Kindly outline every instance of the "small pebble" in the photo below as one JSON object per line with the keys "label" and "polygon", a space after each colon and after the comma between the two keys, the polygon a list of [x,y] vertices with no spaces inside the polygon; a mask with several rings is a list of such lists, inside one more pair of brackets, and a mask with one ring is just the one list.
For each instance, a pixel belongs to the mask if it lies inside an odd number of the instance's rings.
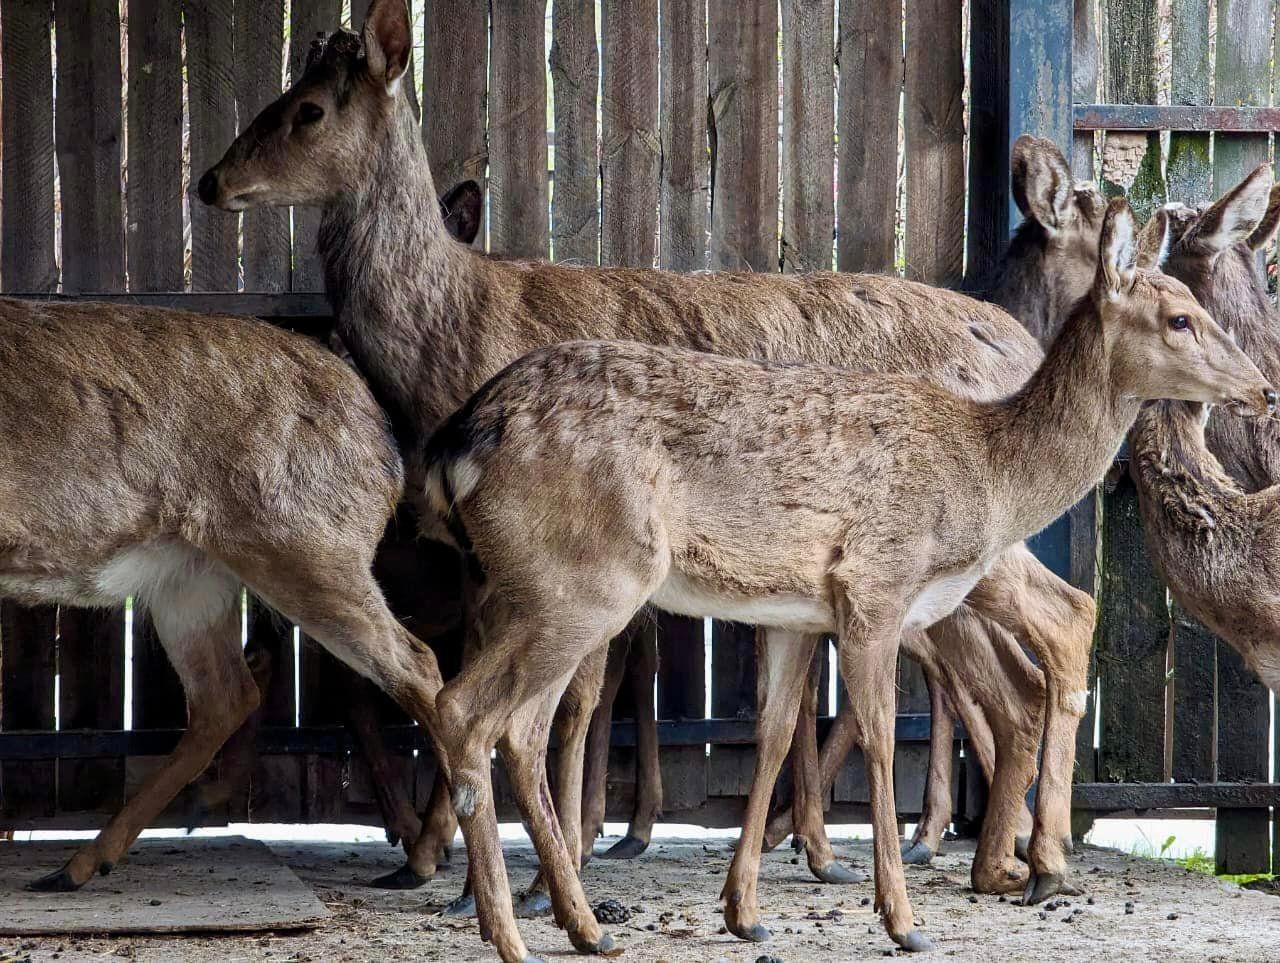
{"label": "small pebble", "polygon": [[1094,897],[1090,896],[1088,896],[1086,902],[1090,905],[1094,905],[1095,901]]}
{"label": "small pebble", "polygon": [[1166,916],[1168,920],[1176,920],[1180,917],[1178,913],[1170,913]]}
{"label": "small pebble", "polygon": [[869,905],[871,901],[870,897],[862,897],[860,901],[860,906],[865,906]]}
{"label": "small pebble", "polygon": [[973,904],[978,903],[978,897],[975,895],[971,895],[968,897],[968,901]]}

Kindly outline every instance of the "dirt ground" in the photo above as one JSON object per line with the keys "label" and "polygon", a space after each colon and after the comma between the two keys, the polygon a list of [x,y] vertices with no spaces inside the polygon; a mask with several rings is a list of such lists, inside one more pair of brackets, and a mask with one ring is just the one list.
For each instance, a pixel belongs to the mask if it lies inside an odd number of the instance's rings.
{"label": "dirt ground", "polygon": [[[928,868],[907,867],[908,886],[919,920],[940,948],[934,956],[979,961],[1035,959],[1052,961],[1272,961],[1280,959],[1280,897],[1251,891],[1167,863],[1089,847],[1070,859],[1070,869],[1084,894],[1057,908],[1024,908],[992,896],[975,896],[968,888],[969,847],[955,843]],[[763,957],[786,962],[877,959],[894,952],[870,906],[871,883],[840,887],[817,884],[788,849],[766,855],[760,889],[764,921],[774,934],[767,944],[745,944],[722,932],[718,894],[731,853],[725,844],[702,845],[683,842],[658,843],[633,863],[593,861],[584,874],[591,902],[614,897],[633,911],[629,923],[607,927],[624,951],[620,959],[646,963],[751,963]],[[458,963],[491,959],[473,921],[448,920],[436,914],[463,884],[463,858],[417,893],[389,893],[369,888],[363,881],[400,863],[396,853],[382,844],[285,844],[272,847],[328,907],[333,917],[313,931],[242,936],[0,939],[0,963],[95,960],[298,963],[327,961],[438,960]],[[522,929],[531,951],[553,960],[575,958],[566,938],[547,921],[523,921]],[[509,850],[509,867],[517,886],[530,881],[536,861],[528,847]],[[855,866],[868,871],[871,851],[866,841],[837,842],[837,852]]]}

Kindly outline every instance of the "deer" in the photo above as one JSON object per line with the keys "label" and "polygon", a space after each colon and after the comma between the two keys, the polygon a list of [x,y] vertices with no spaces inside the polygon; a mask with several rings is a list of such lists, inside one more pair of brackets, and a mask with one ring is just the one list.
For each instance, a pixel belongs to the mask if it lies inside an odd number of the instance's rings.
{"label": "deer", "polygon": [[118,305],[0,299],[0,400],[5,510],[0,526],[0,595],[24,604],[121,607],[132,596],[138,611],[147,611],[186,694],[189,722],[174,751],[93,839],[76,851],[65,865],[29,884],[36,891],[71,891],[118,865],[139,833],[196,777],[259,703],[259,691],[241,648],[241,584],[278,615],[294,621],[349,667],[390,693],[422,724],[434,728],[434,699],[442,681],[433,654],[393,618],[371,573],[374,551],[403,492],[404,467],[383,412],[357,374],[314,341],[250,319]]}
{"label": "deer", "polygon": [[[498,850],[489,759],[496,744],[533,771],[512,767],[513,778],[534,786],[547,720],[581,660],[602,651],[645,604],[687,616],[725,618],[765,627],[756,769],[740,842],[722,895],[728,929],[750,937],[759,924],[755,877],[770,788],[787,751],[817,639],[834,631],[866,762],[874,837],[875,903],[890,938],[906,951],[928,951],[934,944],[914,923],[897,837],[893,782],[894,675],[902,633],[929,627],[963,602],[1009,629],[1022,624],[1009,608],[1026,603],[989,575],[1011,563],[1006,553],[1069,507],[1104,476],[1145,400],[1169,399],[1230,404],[1266,417],[1275,412],[1276,390],[1179,281],[1137,266],[1136,226],[1126,201],[1115,198],[1104,216],[1095,289],[1072,309],[1035,375],[1006,398],[981,403],[912,376],[852,373],[831,366],[747,360],[674,347],[615,341],[573,342],[533,351],[493,378],[441,427],[421,454],[425,531],[447,532],[468,556],[470,628],[484,643],[436,698],[439,749],[448,760],[453,802],[468,846],[480,919],[504,962],[525,959]],[[559,919],[573,934],[587,905],[569,853],[558,835],[533,833]],[[1047,703],[1079,701],[1084,664],[1074,667],[1074,690],[1060,691],[1057,673],[1045,671]]]}
{"label": "deer", "polygon": [[[303,76],[253,120],[197,185],[202,202],[234,212],[261,205],[317,205],[323,209],[319,245],[338,331],[389,417],[410,467],[430,436],[486,379],[529,350],[565,340],[618,338],[771,359],[924,374],[941,386],[977,397],[998,397],[1026,382],[1043,356],[1038,344],[1019,324],[998,308],[899,279],[865,275],[675,274],[648,269],[596,268],[485,257],[451,242],[436,210],[434,181],[403,79],[412,43],[403,0],[374,0],[359,37],[339,30],[315,48]],[[1027,883],[1044,899],[1065,884],[1059,828],[1070,799],[1061,790],[1039,796],[1029,874],[1016,875],[1012,838],[991,843],[981,858],[1005,887]],[[566,704],[575,707],[563,718],[556,805],[571,852],[581,852],[580,761],[605,659],[587,663]],[[1016,589],[1053,594],[1046,607],[1071,612],[1074,630],[1045,643],[1064,651],[1088,653],[1092,605],[1070,588],[1039,577],[1032,586],[1014,565]],[[407,865],[379,883],[414,887],[432,876],[444,842],[437,827],[448,826],[448,789],[439,781],[431,796],[443,813],[409,846]],[[1083,708],[1050,700],[1045,713],[1045,733],[1062,746],[1047,755],[1049,768],[1072,764],[1066,745]],[[1081,657],[1064,655],[1050,660],[1056,669]],[[452,572],[423,572],[424,579],[456,578]],[[1024,605],[1018,610],[1031,620],[1044,613]]]}
{"label": "deer", "polygon": [[[1130,472],[1135,481],[1147,545],[1175,600],[1229,644],[1267,687],[1280,693],[1280,652],[1275,641],[1280,624],[1280,598],[1269,574],[1280,547],[1280,528],[1274,520],[1280,497],[1275,424],[1269,420],[1224,418],[1221,410],[1190,402],[1158,404],[1143,412],[1132,434]],[[1144,234],[1146,259],[1184,281],[1205,307],[1212,311],[1265,373],[1280,368],[1280,320],[1257,270],[1256,257],[1280,227],[1280,188],[1273,187],[1270,166],[1263,164],[1210,207],[1197,209],[1175,204],[1155,212]]]}
{"label": "deer", "polygon": [[[933,730],[923,811],[912,840],[903,847],[905,862],[927,864],[939,850],[942,833],[951,820],[951,732],[958,713],[983,774],[990,783],[996,769],[992,727],[998,729],[1005,747],[1023,744],[1015,734],[1039,730],[1043,698],[1043,678],[1011,635],[992,622],[963,609],[925,634],[904,637],[904,651],[922,666],[929,689]],[[1014,143],[1011,160],[1012,192],[1023,219],[992,273],[964,290],[1003,308],[1041,338],[1052,335],[1069,308],[1090,289],[1096,270],[1096,250],[1106,203],[1093,185],[1075,182],[1066,158],[1050,140],[1023,135]],[[839,769],[857,739],[848,707],[839,712],[820,756],[818,782],[798,775],[793,799],[770,819],[763,848],[772,849],[794,830],[793,847],[808,854],[811,868],[828,866],[830,848],[822,823],[822,800],[828,798]],[[639,741],[636,809],[626,834],[602,857],[627,859],[645,850],[662,797],[656,750],[645,753],[645,742],[656,742],[656,737]],[[604,780],[608,743],[594,728],[607,722],[619,681],[609,672],[591,736],[584,821],[585,839],[597,835],[604,818]],[[640,634],[638,661],[642,678],[634,682],[641,734],[647,732],[656,655],[648,636]],[[802,705],[793,752],[796,766],[813,765],[819,758],[813,732],[816,723],[817,693],[809,693]],[[1025,860],[1031,829],[1031,813],[1018,809],[1015,853]],[[974,882],[979,892],[998,890],[999,871],[979,863]],[[956,638],[933,644],[930,636],[958,634],[971,646],[981,646],[982,656],[954,657]],[[1059,831],[1064,847],[1071,848],[1069,816]],[[969,692],[978,691],[981,705]]]}

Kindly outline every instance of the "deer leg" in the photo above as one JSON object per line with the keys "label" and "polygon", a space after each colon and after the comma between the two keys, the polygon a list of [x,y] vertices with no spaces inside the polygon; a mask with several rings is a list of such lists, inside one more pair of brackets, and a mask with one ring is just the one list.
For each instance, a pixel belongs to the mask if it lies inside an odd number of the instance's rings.
{"label": "deer leg", "polygon": [[923,810],[911,842],[903,846],[902,855],[904,863],[926,865],[939,850],[942,836],[952,817],[952,762],[955,720],[948,704],[941,680],[935,671],[925,665],[924,674],[930,701],[931,721],[929,765],[924,795]]}
{"label": "deer leg", "polygon": [[[373,887],[388,889],[409,890],[420,888],[433,878],[440,864],[448,861],[457,825],[450,802],[449,788],[441,766],[436,771],[425,811],[421,820],[419,831],[409,838],[411,842],[406,845],[406,861],[401,867],[370,882]],[[380,735],[377,744],[382,747]]]}
{"label": "deer leg", "polygon": [[346,723],[353,735],[360,754],[368,765],[377,803],[387,834],[388,843],[392,845],[403,843],[405,850],[409,851],[422,830],[422,825],[409,800],[402,779],[395,773],[390,756],[381,734],[377,708],[371,683],[360,678],[352,688],[348,705]]}
{"label": "deer leg", "polygon": [[756,942],[767,940],[771,934],[760,922],[756,893],[764,826],[775,781],[791,742],[809,667],[819,636],[775,629],[757,631],[758,692],[757,745],[756,764],[741,832],[721,896],[725,903],[726,927],[741,939]]}
{"label": "deer leg", "polygon": [[928,951],[935,946],[915,925],[913,910],[907,894],[898,835],[893,780],[894,730],[896,699],[896,667],[902,611],[869,613],[865,596],[859,606],[847,605],[848,611],[859,615],[845,617],[839,645],[842,671],[863,749],[870,797],[875,871],[875,905],[892,940],[907,951]]}
{"label": "deer leg", "polygon": [[659,753],[654,686],[657,669],[656,635],[653,631],[642,629],[634,634],[627,674],[632,691],[637,723],[637,774],[635,803],[627,834],[599,857],[607,859],[631,859],[643,853],[650,843],[653,827],[662,810],[662,779]]}
{"label": "deer leg", "polygon": [[822,787],[816,729],[822,661],[828,649],[824,637],[819,641],[811,663],[808,679],[803,691],[800,713],[792,744],[794,798],[792,807],[795,823],[793,842],[796,851],[804,850],[810,871],[820,881],[832,884],[852,884],[866,881],[865,874],[852,870],[837,862],[825,829],[825,813],[824,800],[830,792]]}
{"label": "deer leg", "polygon": [[584,760],[584,793],[582,827],[583,851],[582,865],[585,866],[592,856],[592,846],[595,839],[602,834],[606,811],[606,797],[609,753],[613,707],[624,678],[628,651],[631,644],[631,630],[611,639],[600,700],[591,720]]}
{"label": "deer leg", "polygon": [[[574,867],[581,867],[583,839],[580,817],[582,804],[583,763],[588,730],[598,701],[608,656],[608,647],[603,647],[585,658],[579,666],[560,701],[555,720],[555,727],[559,737],[559,747],[556,761],[555,808],[564,845],[572,858]],[[541,916],[551,909],[546,869],[540,868],[538,875],[517,906],[517,915],[522,917]]]}
{"label": "deer leg", "polygon": [[1077,892],[1066,880],[1065,852],[1070,840],[1061,837],[1069,822],[1076,730],[1087,706],[1087,673],[1095,616],[1094,600],[1054,576],[1021,546],[1003,554],[989,575],[978,583],[968,601],[972,607],[1026,642],[1039,660],[1044,676],[1045,690],[1042,757],[1032,836],[1028,851],[1031,873],[1023,899],[1029,906],[1056,894]]}
{"label": "deer leg", "polygon": [[30,884],[30,889],[40,891],[71,891],[85,884],[96,871],[106,876],[123,857],[140,832],[150,824],[180,792],[208,766],[217,751],[259,705],[259,692],[243,656],[240,641],[239,587],[235,579],[223,571],[211,569],[197,576],[175,576],[153,597],[150,607],[160,640],[183,685],[188,705],[189,724],[173,753],[91,842],[80,848],[63,868]]}

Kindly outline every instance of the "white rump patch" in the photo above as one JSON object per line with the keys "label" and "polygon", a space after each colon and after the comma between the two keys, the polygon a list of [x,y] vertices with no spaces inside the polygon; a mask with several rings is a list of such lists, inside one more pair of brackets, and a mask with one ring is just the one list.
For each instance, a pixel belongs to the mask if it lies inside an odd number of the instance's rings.
{"label": "white rump patch", "polygon": [[673,570],[649,599],[650,603],[668,612],[694,617],[707,617],[755,625],[784,628],[807,632],[828,632],[834,630],[834,614],[828,605],[821,601],[796,594],[783,594],[754,597],[745,597],[726,594]]}

